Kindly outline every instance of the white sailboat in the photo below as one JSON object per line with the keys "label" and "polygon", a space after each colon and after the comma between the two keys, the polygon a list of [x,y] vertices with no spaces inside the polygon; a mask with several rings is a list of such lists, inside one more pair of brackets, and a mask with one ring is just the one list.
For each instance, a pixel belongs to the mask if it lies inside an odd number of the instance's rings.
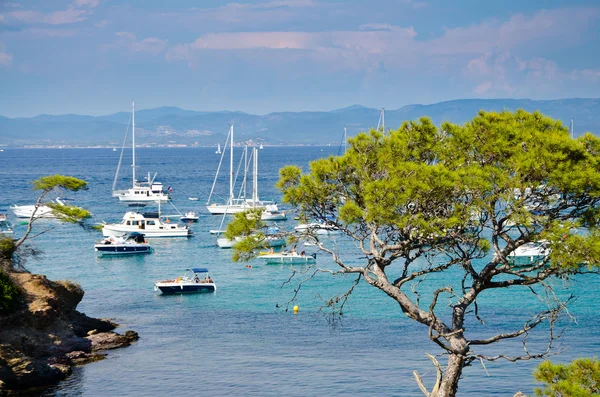
{"label": "white sailboat", "polygon": [[215,153],[217,154],[221,154],[222,153],[221,150],[220,143],[218,143],[218,147]]}
{"label": "white sailboat", "polygon": [[[142,182],[137,181],[136,177],[135,128],[135,105],[133,102],[132,107],[132,167],[133,183],[131,188],[124,190],[117,190],[115,189],[122,158],[124,146],[121,152],[121,155],[113,183],[113,197],[118,197],[120,201],[132,203],[165,202],[169,200],[169,194],[164,192],[162,183],[155,181],[156,172],[152,178],[149,172],[146,181]],[[124,145],[126,140],[125,136]]]}
{"label": "white sailboat", "polygon": [[[222,155],[213,183],[206,207],[212,215],[232,214],[250,209],[257,208],[265,209],[266,205],[271,205],[275,202],[259,200],[258,195],[258,185],[257,181],[258,165],[258,150],[253,146],[252,156],[253,166],[253,195],[251,199],[246,199],[245,195],[235,199],[234,192],[233,152],[233,138],[234,134],[233,127],[231,125],[225,147],[229,141],[230,149],[230,160],[229,197],[226,203],[222,204],[210,203],[211,198],[214,190],[223,158]],[[245,176],[243,190],[245,193]]]}

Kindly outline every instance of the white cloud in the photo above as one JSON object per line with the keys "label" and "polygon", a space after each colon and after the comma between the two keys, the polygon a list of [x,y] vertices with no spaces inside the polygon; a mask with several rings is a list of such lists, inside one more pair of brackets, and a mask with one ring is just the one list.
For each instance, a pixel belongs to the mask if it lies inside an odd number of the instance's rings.
{"label": "white cloud", "polygon": [[99,28],[103,28],[111,24],[111,22],[107,20],[102,20],[94,24],[94,26]]}
{"label": "white cloud", "polygon": [[75,5],[78,6],[86,6],[92,8],[93,8],[97,7],[100,1],[101,0],[75,0]]}
{"label": "white cloud", "polygon": [[156,55],[162,52],[166,47],[168,42],[154,37],[146,38],[138,41],[137,37],[134,33],[122,31],[124,32],[116,32],[115,35],[119,38],[117,43],[110,44],[103,47],[106,50],[117,48],[126,48],[133,52],[141,52]]}
{"label": "white cloud", "polygon": [[4,52],[5,51],[5,47],[3,43],[4,42],[0,42],[0,66],[7,66],[11,63],[13,58],[11,54]]}
{"label": "white cloud", "polygon": [[2,15],[5,20],[13,20],[30,24],[49,24],[53,25],[68,24],[83,21],[92,13],[89,11],[76,9],[72,6],[70,6],[65,10],[56,11],[48,13],[44,13],[37,11],[23,10],[25,11],[12,11]]}
{"label": "white cloud", "polygon": [[116,31],[115,36],[126,39],[126,40],[135,41],[136,39],[136,35],[130,32],[117,32]]}

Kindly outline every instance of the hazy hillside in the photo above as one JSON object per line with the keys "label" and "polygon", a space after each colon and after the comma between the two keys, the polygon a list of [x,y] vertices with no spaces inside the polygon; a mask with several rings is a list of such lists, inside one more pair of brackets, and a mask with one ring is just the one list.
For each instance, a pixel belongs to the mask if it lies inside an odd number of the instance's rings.
{"label": "hazy hillside", "polygon": [[[136,137],[139,145],[156,145],[177,144],[211,146],[224,141],[230,124],[235,124],[236,142],[251,140],[275,145],[298,144],[321,145],[339,145],[345,126],[350,136],[376,126],[381,110],[355,105],[346,108],[325,112],[277,112],[262,116],[230,111],[208,112],[185,110],[174,107],[164,107],[136,111]],[[129,112],[121,112],[110,115],[96,117],[77,115],[41,115],[30,118],[9,118],[0,116],[0,145],[16,146],[33,145],[100,145],[121,146],[131,116]],[[514,99],[500,99],[494,100],[468,99],[451,101],[427,105],[408,105],[396,110],[386,109],[385,114],[386,128],[396,128],[405,120],[413,120],[427,115],[437,124],[447,120],[458,123],[468,121],[480,110],[524,109],[530,111],[538,110],[569,125],[571,118],[575,118],[575,136],[587,131],[600,133],[600,99],[568,99],[541,101]]]}

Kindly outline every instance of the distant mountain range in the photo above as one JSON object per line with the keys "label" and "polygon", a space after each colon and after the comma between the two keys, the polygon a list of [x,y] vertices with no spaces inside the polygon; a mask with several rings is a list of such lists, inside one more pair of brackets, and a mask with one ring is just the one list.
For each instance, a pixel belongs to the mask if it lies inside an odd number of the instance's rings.
{"label": "distant mountain range", "polygon": [[[250,142],[272,145],[340,145],[345,126],[350,136],[377,126],[381,110],[355,105],[343,109],[319,112],[281,112],[259,115],[228,111],[208,112],[184,110],[176,107],[164,107],[136,111],[136,143],[142,146],[166,146],[170,145],[211,146],[224,142],[231,123],[235,125],[236,142]],[[9,118],[0,116],[0,145],[20,147],[27,146],[121,146],[130,118],[130,112],[121,112],[106,116],[58,115],[41,115],[30,118]],[[587,99],[568,99],[539,101],[523,99],[472,99],[456,100],[427,105],[410,105],[394,110],[385,110],[385,128],[396,128],[405,120],[414,120],[427,115],[438,125],[444,121],[462,123],[473,118],[479,110],[494,111],[524,109],[528,111],[540,110],[544,114],[563,121],[569,127],[571,118],[575,119],[575,136],[588,131],[596,134],[600,133],[600,98]]]}

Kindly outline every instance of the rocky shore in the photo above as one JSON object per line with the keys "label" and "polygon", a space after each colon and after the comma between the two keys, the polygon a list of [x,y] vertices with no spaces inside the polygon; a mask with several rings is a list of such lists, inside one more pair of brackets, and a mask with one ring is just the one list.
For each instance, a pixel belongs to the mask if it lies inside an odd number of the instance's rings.
{"label": "rocky shore", "polygon": [[84,296],[84,291],[74,283],[66,281],[50,281],[45,276],[21,272],[8,273],[14,283],[22,288],[24,297],[18,308],[10,314],[0,315],[0,396],[11,390],[27,389],[52,385],[68,376],[73,366],[99,360],[106,356],[101,351],[127,346],[138,339],[137,332],[127,331],[123,334],[112,332],[118,325],[109,320],[91,318],[77,311],[76,307]]}

